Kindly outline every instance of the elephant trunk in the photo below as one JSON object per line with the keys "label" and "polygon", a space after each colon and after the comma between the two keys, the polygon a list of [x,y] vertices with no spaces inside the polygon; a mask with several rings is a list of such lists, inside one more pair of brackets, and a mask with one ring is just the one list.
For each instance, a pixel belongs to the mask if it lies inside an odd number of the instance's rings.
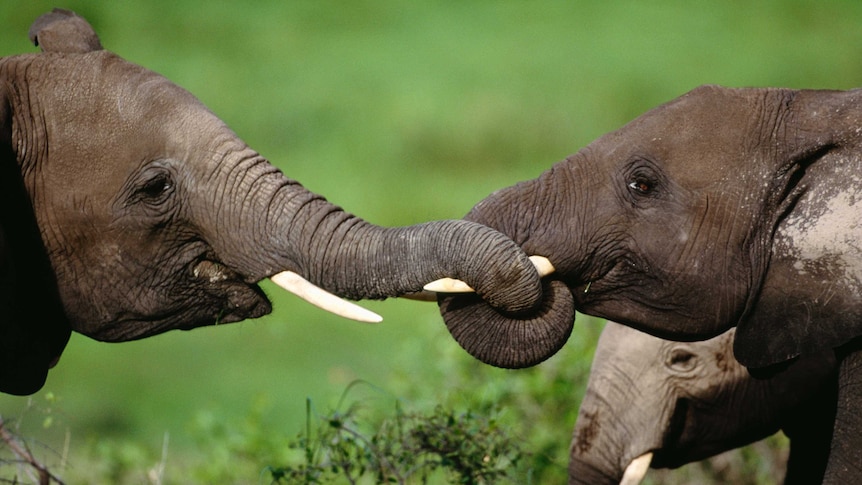
{"label": "elephant trunk", "polygon": [[569,484],[619,484],[624,474],[624,465],[620,462],[628,445],[617,440],[624,434],[618,434],[614,424],[615,408],[608,405],[604,397],[596,393],[592,386],[588,387],[577,418],[570,449]]}
{"label": "elephant trunk", "polygon": [[[460,295],[442,296],[439,300],[440,311],[451,334],[466,351],[483,362],[502,368],[522,368],[538,364],[556,353],[567,341],[572,331],[575,315],[574,297],[564,281],[552,278],[543,281],[542,302],[526,311],[514,312],[501,312],[478,295]],[[547,257],[559,270],[562,257],[558,257],[552,248],[542,246],[542,232],[554,227],[547,221],[542,220],[550,215],[539,213],[541,207],[548,204],[542,201],[545,194],[553,193],[554,178],[550,171],[538,179],[524,182],[496,192],[475,206],[464,219],[491,227],[512,238],[527,254]]]}
{"label": "elephant trunk", "polygon": [[[653,461],[653,450],[660,449],[664,436],[665,409],[658,402],[643,401],[643,396],[633,402],[631,398],[638,393],[629,386],[621,386],[625,376],[617,375],[607,378],[591,373],[590,381],[578,415],[570,449],[569,484],[609,484],[636,485],[642,481]],[[607,388],[608,394],[595,390],[598,388]],[[605,370],[599,366],[599,374]]]}
{"label": "elephant trunk", "polygon": [[530,309],[540,300],[541,288],[538,276],[526,256],[510,239],[487,227],[466,221],[437,221],[407,227],[385,228],[371,224],[330,204],[318,197],[314,202],[304,204],[297,217],[316,229],[300,236],[296,260],[301,268],[299,272],[312,282],[333,293],[351,299],[379,299],[421,291],[426,283],[445,276],[452,276],[469,282],[494,307],[506,312],[518,312]]}
{"label": "elephant trunk", "polygon": [[[637,485],[641,483],[649,470],[653,456],[653,452],[647,452],[633,459],[624,469],[610,458],[603,456],[598,451],[588,451],[592,444],[589,437],[582,437],[580,442],[578,433],[591,432],[576,428],[575,439],[572,444],[571,451],[571,456],[568,468],[568,484],[573,485]],[[600,441],[595,447],[603,446]]]}
{"label": "elephant trunk", "polygon": [[569,464],[569,478],[568,483],[571,485],[619,485],[621,475],[614,474],[610,474],[598,467],[586,462],[571,460]]}
{"label": "elephant trunk", "polygon": [[261,158],[254,158],[247,163],[255,165],[244,170],[248,184],[238,184],[247,188],[247,203],[239,204],[242,212],[229,216],[240,224],[239,234],[256,234],[256,247],[222,251],[228,257],[243,258],[227,263],[241,270],[250,280],[256,281],[286,270],[292,271],[327,291],[348,299],[381,299],[420,291],[427,282],[446,276],[464,279],[494,307],[503,312],[516,313],[532,309],[541,299],[541,281],[526,255],[510,239],[490,228],[472,222],[457,220],[432,222],[409,227],[385,228],[371,224],[346,212],[288,178]]}

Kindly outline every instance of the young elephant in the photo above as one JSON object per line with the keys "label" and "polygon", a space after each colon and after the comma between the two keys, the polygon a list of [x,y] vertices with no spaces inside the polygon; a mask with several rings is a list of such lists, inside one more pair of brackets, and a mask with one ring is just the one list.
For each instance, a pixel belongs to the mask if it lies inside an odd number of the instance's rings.
{"label": "young elephant", "polygon": [[48,369],[57,361],[72,330],[106,342],[138,339],[170,330],[233,322],[266,314],[271,306],[256,282],[278,274],[299,285],[305,280],[347,299],[381,298],[419,291],[426,282],[447,275],[466,279],[504,311],[523,311],[541,300],[541,282],[529,260],[511,240],[484,226],[464,221],[443,221],[402,228],[379,228],[347,213],[288,178],[247,145],[193,96],[159,75],[105,51],[89,23],[70,11],[56,10],[35,20],[29,36],[44,52],[0,58],[0,330],[0,392],[31,394],[43,385]]}
{"label": "young elephant", "polygon": [[475,205],[465,219],[486,224],[512,237],[528,254],[546,257],[558,272],[546,282],[541,310],[502,314],[472,295],[441,298],[441,311],[453,337],[474,356],[486,362],[509,367],[532,365],[553,354],[562,344],[550,335],[567,336],[563,326],[571,326],[576,311],[616,321],[663,338],[687,341],[710,338],[735,327],[734,355],[746,368],[759,370],[781,365],[800,356],[835,351],[839,368],[839,395],[830,457],[824,479],[828,483],[862,483],[862,212],[862,90],[837,91],[758,88],[736,89],[705,85],[648,112],[614,132],[608,133],[533,179],[497,191]]}
{"label": "young elephant", "polygon": [[[619,484],[626,470],[628,484],[639,482],[652,455],[652,466],[656,468],[675,468],[761,439],[781,429],[792,441],[785,484],[812,484],[821,482],[827,459],[835,410],[837,371],[834,355],[830,352],[800,359],[768,379],[756,379],[734,359],[732,349],[735,331],[731,330],[710,340],[687,343],[664,340],[613,322],[608,322],[598,343],[586,392],[574,430],[569,471],[571,484]],[[640,465],[641,476],[633,476],[635,467],[628,468],[630,464]]]}

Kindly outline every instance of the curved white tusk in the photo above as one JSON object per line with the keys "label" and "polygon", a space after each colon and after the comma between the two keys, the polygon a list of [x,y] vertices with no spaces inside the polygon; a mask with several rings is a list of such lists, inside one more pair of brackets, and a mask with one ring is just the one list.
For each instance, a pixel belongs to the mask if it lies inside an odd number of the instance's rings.
{"label": "curved white tusk", "polygon": [[[476,291],[462,281],[451,278],[442,278],[425,285],[424,290],[433,292],[452,293],[467,293]],[[540,277],[546,276],[555,272],[555,268],[548,258],[540,256],[530,256],[529,258],[535,267]]]}
{"label": "curved white tusk", "polygon": [[553,265],[548,258],[534,255],[529,257],[530,260],[536,268],[537,271],[540,277],[544,277],[550,275],[556,271]]}
{"label": "curved white tusk", "polygon": [[270,278],[275,284],[320,308],[342,317],[368,323],[377,323],[382,321],[382,316],[348,301],[342,299],[318,287],[292,271],[285,271],[275,275]]}
{"label": "curved white tusk", "polygon": [[442,293],[468,293],[475,292],[475,290],[461,280],[446,277],[434,281],[425,285],[423,289],[427,291]]}
{"label": "curved white tusk", "polygon": [[626,469],[619,485],[637,485],[642,481],[648,470],[653,456],[653,452],[647,452],[633,460]]}

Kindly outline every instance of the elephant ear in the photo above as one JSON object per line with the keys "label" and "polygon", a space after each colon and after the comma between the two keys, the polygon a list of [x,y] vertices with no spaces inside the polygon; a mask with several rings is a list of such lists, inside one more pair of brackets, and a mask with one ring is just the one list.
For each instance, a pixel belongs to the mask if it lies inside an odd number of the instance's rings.
{"label": "elephant ear", "polygon": [[835,349],[862,335],[862,301],[858,296],[858,274],[862,252],[857,243],[859,234],[858,177],[862,170],[862,139],[858,130],[862,117],[862,90],[844,91],[793,91],[792,101],[788,103],[787,126],[780,131],[794,134],[787,143],[773,145],[783,147],[785,154],[777,160],[784,166],[790,182],[771,191],[784,197],[772,234],[770,257],[759,285],[760,291],[737,326],[734,348],[735,359],[751,370],[766,375],[785,366],[792,359]]}
{"label": "elephant ear", "polygon": [[0,163],[0,392],[23,395],[38,391],[44,384],[49,369],[56,363],[71,334],[71,329],[65,317],[52,270],[46,254],[30,203],[15,161],[4,154]]}
{"label": "elephant ear", "polygon": [[[0,79],[0,392],[23,395],[34,393],[44,385],[49,370],[58,360],[71,334],[71,328],[65,315],[54,275],[34,213],[30,195],[26,189],[18,161],[17,146],[28,146],[27,143],[17,143],[16,137],[22,136],[13,125],[16,110],[24,110],[24,106],[14,106],[9,90],[13,79]],[[46,53],[67,53],[80,54],[103,49],[97,35],[86,21],[71,11],[57,9],[36,19],[29,32],[30,39]],[[0,77],[14,76],[17,57],[0,59]]]}
{"label": "elephant ear", "polygon": [[29,31],[29,37],[33,44],[40,47],[43,52],[70,53],[85,53],[103,49],[96,33],[87,21],[70,10],[55,8],[52,12],[42,15],[35,20]]}
{"label": "elephant ear", "polygon": [[[23,395],[38,391],[44,384],[48,371],[58,359],[70,336],[71,330],[63,310],[53,271],[43,244],[29,195],[26,190],[14,147],[12,122],[14,109],[7,91],[8,85],[0,80],[0,392]],[[0,74],[9,72],[0,65]],[[14,62],[13,58],[4,62]]]}

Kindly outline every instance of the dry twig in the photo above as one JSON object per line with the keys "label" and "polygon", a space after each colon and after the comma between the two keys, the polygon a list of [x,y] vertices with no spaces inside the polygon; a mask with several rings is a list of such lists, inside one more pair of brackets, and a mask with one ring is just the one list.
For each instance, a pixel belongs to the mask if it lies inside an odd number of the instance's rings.
{"label": "dry twig", "polygon": [[7,428],[2,416],[0,416],[0,440],[6,444],[15,456],[16,456],[24,463],[28,465],[36,472],[37,476],[31,476],[35,481],[38,475],[38,483],[41,485],[50,485],[52,480],[59,485],[65,485],[62,480],[48,470],[48,468],[37,460],[30,451],[26,443],[20,440],[11,432]]}

